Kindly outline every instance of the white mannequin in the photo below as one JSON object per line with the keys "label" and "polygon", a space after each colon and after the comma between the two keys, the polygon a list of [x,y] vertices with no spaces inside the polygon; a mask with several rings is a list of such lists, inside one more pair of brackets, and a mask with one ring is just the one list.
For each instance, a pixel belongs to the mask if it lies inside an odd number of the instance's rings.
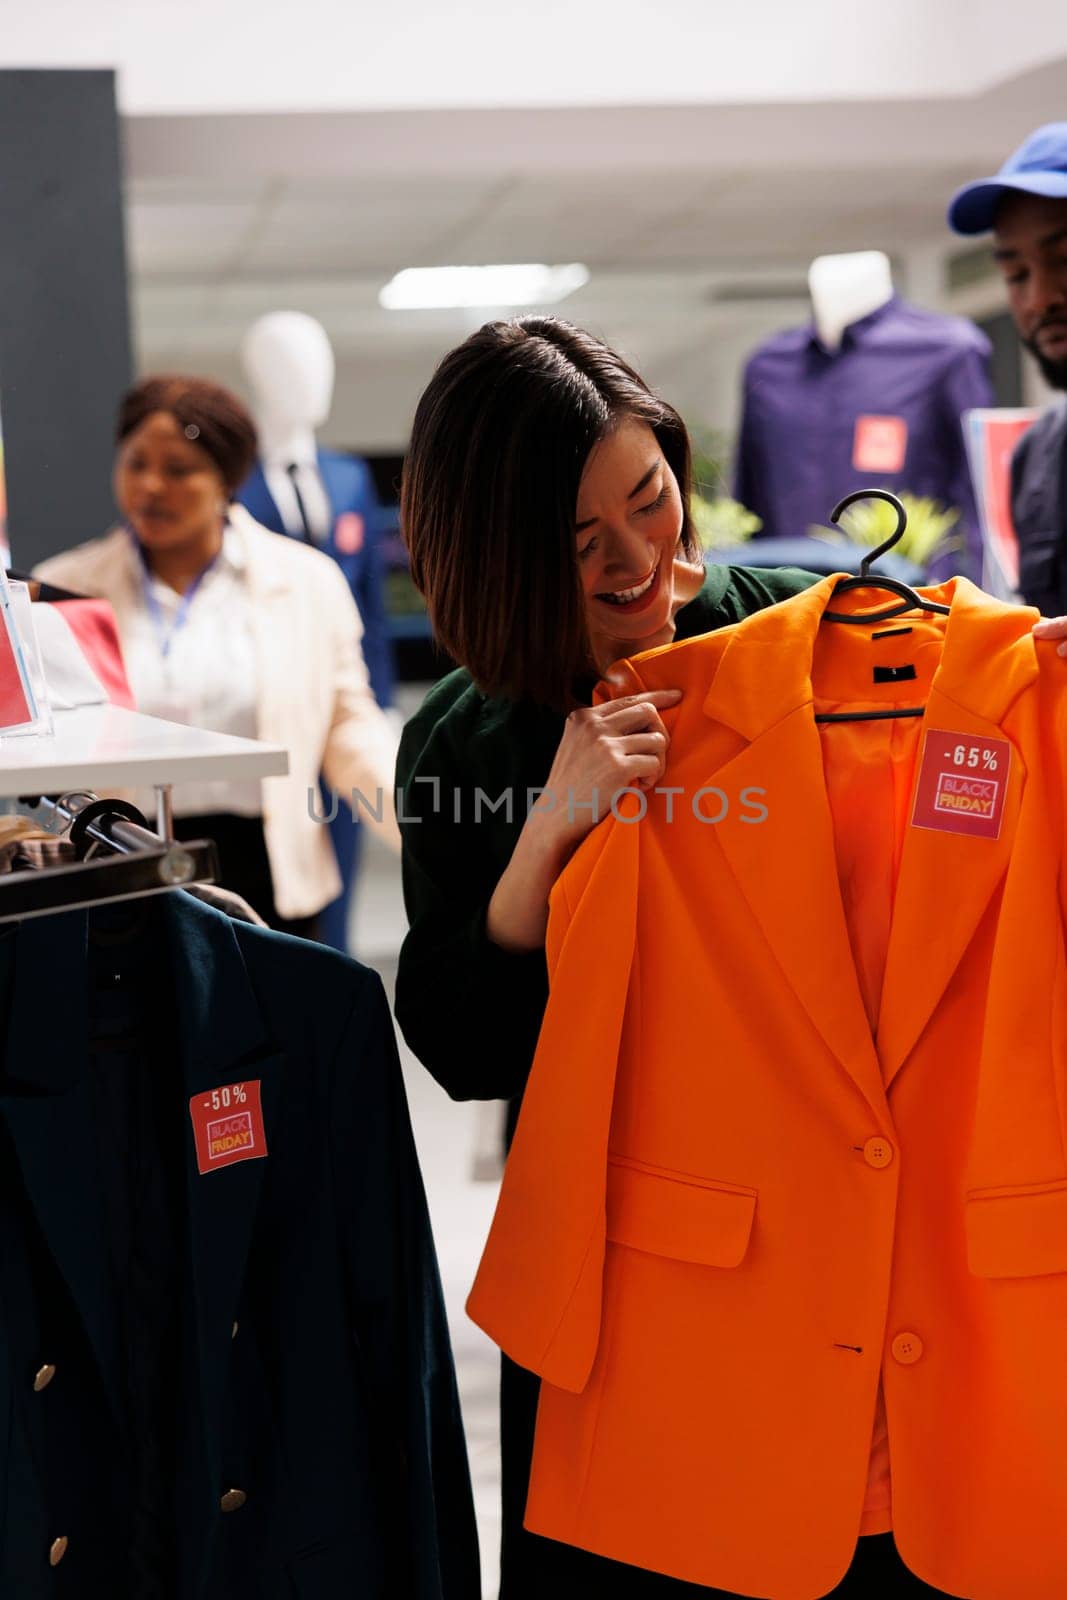
{"label": "white mannequin", "polygon": [[887,303],[894,294],[890,262],[884,253],[876,251],[820,256],[812,262],[808,277],[815,324],[821,341],[828,350],[837,351],[847,328]]}
{"label": "white mannequin", "polygon": [[297,311],[278,311],[262,316],[248,328],[241,345],[241,359],[251,389],[265,477],[286,529],[299,535],[304,529],[289,467],[293,464],[314,538],[322,543],[329,535],[332,512],[317,467],[315,432],[327,419],[332,401],[335,373],[334,355],[325,330],[314,318]]}

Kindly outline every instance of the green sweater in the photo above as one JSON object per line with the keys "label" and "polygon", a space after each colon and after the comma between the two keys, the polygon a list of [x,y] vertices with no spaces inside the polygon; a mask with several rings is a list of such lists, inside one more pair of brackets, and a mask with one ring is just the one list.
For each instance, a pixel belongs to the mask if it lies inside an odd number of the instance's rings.
{"label": "green sweater", "polygon": [[[545,783],[563,732],[564,716],[541,706],[484,696],[462,668],[437,683],[404,729],[397,765],[398,805],[403,843],[403,885],[410,928],[400,952],[395,1008],[399,1024],[412,1051],[453,1098],[510,1098],[521,1093],[530,1069],[548,992],[544,952],[507,952],[489,941],[484,925],[490,898],[512,855],[527,812],[527,792]],[[676,638],[682,640],[729,625],[818,581],[814,575],[797,570],[710,566],[701,592],[676,615]]]}

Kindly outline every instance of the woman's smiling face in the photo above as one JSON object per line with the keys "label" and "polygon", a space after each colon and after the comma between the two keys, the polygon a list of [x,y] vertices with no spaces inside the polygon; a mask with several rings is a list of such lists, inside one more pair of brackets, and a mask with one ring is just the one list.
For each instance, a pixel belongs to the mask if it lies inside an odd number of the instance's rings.
{"label": "woman's smiling face", "polygon": [[576,547],[589,628],[599,665],[668,639],[677,603],[675,592],[675,559],[685,518],[678,483],[649,424],[627,416],[592,449],[580,482],[576,512]]}

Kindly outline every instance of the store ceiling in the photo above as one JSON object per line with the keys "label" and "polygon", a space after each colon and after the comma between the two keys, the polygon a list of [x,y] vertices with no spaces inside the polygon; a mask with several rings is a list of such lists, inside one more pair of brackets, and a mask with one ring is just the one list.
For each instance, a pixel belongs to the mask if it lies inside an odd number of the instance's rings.
{"label": "store ceiling", "polygon": [[443,263],[582,260],[595,270],[707,271],[806,259],[814,248],[848,249],[922,238],[941,223],[944,194],[973,169],[940,165],[917,181],[915,173],[888,168],[791,170],[759,175],[658,171],[654,177],[573,170],[544,175],[504,173],[483,178],[411,174],[311,182],[293,179],[234,181],[135,180],[129,187],[132,268],[146,284],[255,282],[278,277],[310,281],[341,274],[379,284],[401,266]]}
{"label": "store ceiling", "polygon": [[945,250],[944,202],[958,184],[995,166],[1036,122],[1063,115],[1064,65],[1057,63],[970,101],[851,105],[261,117],[135,118],[127,120],[129,249],[141,367],[187,367],[239,382],[236,352],[243,328],[259,313],[285,306],[305,310],[323,321],[338,353],[339,379],[333,434],[341,442],[382,449],[400,447],[419,388],[441,354],[483,318],[464,312],[385,312],[376,304],[380,286],[403,266],[510,261],[585,262],[592,281],[558,309],[617,342],[696,417],[727,427],[740,358],[769,328],[804,318],[803,274],[813,254],[880,247],[896,258],[902,278],[922,255]]}
{"label": "store ceiling", "polygon": [[544,0],[468,0],[459,8],[431,0],[404,0],[404,5],[340,5],[331,0],[131,0],[45,0],[45,4],[5,6],[0,62],[12,66],[117,67],[122,109],[130,115],[289,112],[445,107],[644,106],[896,99],[923,94],[972,95],[1008,74],[1016,74],[1067,49],[1067,19],[1058,0],[961,0],[894,0],[887,6],[861,6],[849,0],[765,0],[745,6],[731,0]]}

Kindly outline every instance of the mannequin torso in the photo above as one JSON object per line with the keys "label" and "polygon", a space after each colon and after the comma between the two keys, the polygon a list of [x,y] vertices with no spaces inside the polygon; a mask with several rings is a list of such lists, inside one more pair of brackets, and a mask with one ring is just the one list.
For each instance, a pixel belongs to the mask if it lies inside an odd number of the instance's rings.
{"label": "mannequin torso", "polygon": [[[347,453],[318,447],[316,433],[329,416],[335,376],[334,358],[326,332],[315,319],[298,312],[273,312],[257,320],[246,333],[240,354],[253,396],[261,458],[241,489],[239,499],[257,521],[274,532],[313,542],[337,563],[356,602],[363,625],[361,647],[376,698],[383,707],[390,703],[395,669],[387,614],[381,549],[380,510],[369,464]],[[358,858],[358,828],[346,806],[340,806],[330,826],[331,841],[346,889],[319,915],[319,936],[337,949],[347,949],[347,901]]]}

